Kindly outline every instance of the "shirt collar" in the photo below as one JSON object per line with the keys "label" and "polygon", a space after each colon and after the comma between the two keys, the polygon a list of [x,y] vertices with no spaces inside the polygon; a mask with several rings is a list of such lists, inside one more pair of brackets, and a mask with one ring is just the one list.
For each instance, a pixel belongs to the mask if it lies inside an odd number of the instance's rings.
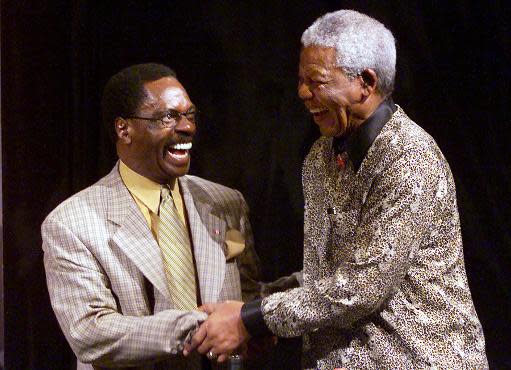
{"label": "shirt collar", "polygon": [[360,168],[362,162],[375,139],[381,131],[384,125],[389,121],[393,114],[397,109],[390,96],[381,103],[378,107],[359,127],[356,131],[347,138],[334,138],[333,143],[334,152],[338,154],[346,151],[356,171]]}
{"label": "shirt collar", "polygon": [[[131,169],[120,160],[119,171],[122,179],[129,191],[134,196],[148,208],[152,213],[158,214],[159,206],[160,202],[161,184],[155,182],[139,174]],[[178,191],[177,181],[174,182],[174,188],[170,187],[173,197],[175,192]]]}

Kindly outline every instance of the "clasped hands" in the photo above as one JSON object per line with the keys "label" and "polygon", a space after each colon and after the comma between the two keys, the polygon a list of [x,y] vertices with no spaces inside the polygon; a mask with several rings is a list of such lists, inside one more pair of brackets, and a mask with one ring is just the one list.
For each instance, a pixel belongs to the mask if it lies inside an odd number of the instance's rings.
{"label": "clasped hands", "polygon": [[244,302],[234,301],[226,301],[222,303],[210,303],[200,306],[199,309],[209,315],[206,321],[202,323],[197,331],[192,338],[191,342],[186,344],[183,351],[184,356],[188,356],[194,349],[203,354],[208,353],[210,358],[213,357],[219,362],[223,362],[228,359],[230,355],[236,352],[250,337],[241,319],[240,312]]}

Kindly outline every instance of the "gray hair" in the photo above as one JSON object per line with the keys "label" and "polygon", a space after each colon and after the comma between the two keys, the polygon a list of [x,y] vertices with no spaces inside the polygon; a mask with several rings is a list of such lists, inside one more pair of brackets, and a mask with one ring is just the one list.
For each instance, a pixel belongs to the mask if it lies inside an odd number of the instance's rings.
{"label": "gray hair", "polygon": [[383,24],[368,16],[352,10],[341,10],[334,12],[328,13],[317,19],[302,35],[301,42],[304,47],[313,46],[336,48],[336,63],[348,76],[353,78],[358,75],[365,69],[369,68],[373,69],[378,77],[377,89],[384,97],[391,94],[394,86],[396,55],[395,41],[393,35]]}

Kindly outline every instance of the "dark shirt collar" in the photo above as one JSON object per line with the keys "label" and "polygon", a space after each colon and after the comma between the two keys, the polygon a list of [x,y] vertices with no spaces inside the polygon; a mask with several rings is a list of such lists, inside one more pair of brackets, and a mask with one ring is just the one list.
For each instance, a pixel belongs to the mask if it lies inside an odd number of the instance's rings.
{"label": "dark shirt collar", "polygon": [[348,138],[334,138],[333,143],[333,148],[336,154],[347,152],[348,156],[352,163],[356,172],[360,167],[362,162],[375,139],[381,131],[383,127],[390,119],[397,108],[393,102],[391,96],[381,103],[371,116],[364,121]]}

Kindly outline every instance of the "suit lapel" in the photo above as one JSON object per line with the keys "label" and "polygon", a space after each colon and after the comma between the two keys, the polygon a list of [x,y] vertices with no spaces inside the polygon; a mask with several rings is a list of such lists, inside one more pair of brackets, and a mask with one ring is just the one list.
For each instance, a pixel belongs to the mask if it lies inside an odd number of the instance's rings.
{"label": "suit lapel", "polygon": [[225,270],[225,255],[223,249],[223,243],[225,239],[226,225],[226,221],[211,213],[211,204],[201,201],[197,194],[191,194],[194,190],[186,176],[179,179],[190,226],[192,241],[199,281],[202,303],[215,302],[217,301],[224,282]]}
{"label": "suit lapel", "polygon": [[109,211],[109,220],[118,225],[117,229],[112,236],[112,240],[128,257],[147,278],[160,292],[164,297],[171,301],[170,294],[163,265],[160,249],[147,224],[145,219],[119,175],[117,165],[112,172],[112,198],[105,200],[110,203],[107,208]]}

